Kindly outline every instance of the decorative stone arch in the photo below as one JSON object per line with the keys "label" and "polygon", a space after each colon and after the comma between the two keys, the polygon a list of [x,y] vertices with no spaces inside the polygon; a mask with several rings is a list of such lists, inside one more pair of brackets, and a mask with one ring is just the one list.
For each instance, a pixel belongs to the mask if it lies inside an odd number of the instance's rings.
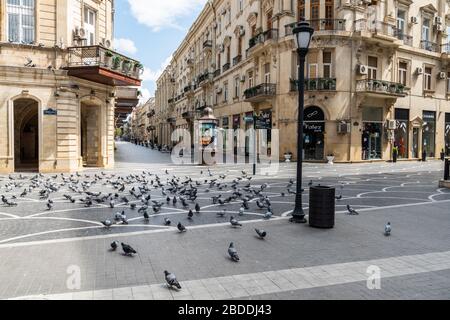
{"label": "decorative stone arch", "polygon": [[252,12],[248,15],[247,20],[247,22],[250,27],[255,26],[253,25],[257,25],[258,13],[256,12]]}
{"label": "decorative stone arch", "polygon": [[264,13],[268,13],[269,11],[274,9],[274,0],[262,0],[262,8]]}
{"label": "decorative stone arch", "polygon": [[[23,90],[20,94],[14,96],[7,100],[8,116],[8,147],[8,160],[11,160],[13,164],[12,168],[15,172],[15,146],[16,148],[15,139],[15,131],[14,110],[15,103],[19,100],[32,100],[37,104],[38,120],[38,170],[40,169],[41,159],[42,159],[43,133],[43,128],[42,123],[43,119],[42,100],[36,96],[31,94],[27,90]],[[31,114],[25,116],[31,117]],[[18,131],[22,130],[22,128]]]}

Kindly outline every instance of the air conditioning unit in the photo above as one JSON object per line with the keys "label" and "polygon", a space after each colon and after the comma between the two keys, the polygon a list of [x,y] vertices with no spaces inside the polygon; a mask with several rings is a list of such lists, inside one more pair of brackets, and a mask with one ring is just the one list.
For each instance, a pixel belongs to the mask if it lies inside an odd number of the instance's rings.
{"label": "air conditioning unit", "polygon": [[366,65],[358,65],[357,69],[358,73],[358,74],[363,75],[367,75],[368,73],[368,69]]}
{"label": "air conditioning unit", "polygon": [[244,36],[245,34],[245,28],[242,26],[240,26],[239,33],[240,36]]}
{"label": "air conditioning unit", "polygon": [[446,72],[439,72],[438,78],[441,80],[445,80],[446,78]]}
{"label": "air conditioning unit", "polygon": [[418,67],[416,70],[416,74],[419,75],[423,74],[424,71],[422,67]]}
{"label": "air conditioning unit", "polygon": [[437,24],[436,26],[435,24],[436,31],[439,32],[443,32],[444,30],[444,26],[441,24]]}
{"label": "air conditioning unit", "polygon": [[246,80],[246,76],[244,75],[242,75],[240,79],[241,82],[245,82]]}
{"label": "air conditioning unit", "polygon": [[349,123],[338,123],[338,127],[337,130],[339,134],[347,134],[351,132],[351,124]]}
{"label": "air conditioning unit", "polygon": [[442,17],[438,16],[436,16],[435,19],[435,25],[441,25],[442,23]]}
{"label": "air conditioning unit", "polygon": [[397,121],[395,120],[387,120],[387,126],[389,130],[396,130],[397,128]]}
{"label": "air conditioning unit", "polygon": [[86,35],[86,32],[84,28],[78,27],[76,28],[75,28],[74,32],[74,36],[75,40],[84,40]]}
{"label": "air conditioning unit", "polygon": [[412,16],[411,19],[411,24],[418,24],[418,18],[414,16]]}

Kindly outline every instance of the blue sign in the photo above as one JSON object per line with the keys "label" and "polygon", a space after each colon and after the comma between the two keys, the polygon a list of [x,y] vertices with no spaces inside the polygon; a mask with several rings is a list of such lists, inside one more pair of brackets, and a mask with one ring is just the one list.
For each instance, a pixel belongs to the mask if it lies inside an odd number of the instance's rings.
{"label": "blue sign", "polygon": [[50,115],[54,116],[57,115],[57,110],[51,108],[47,108],[49,109],[44,110],[44,115]]}

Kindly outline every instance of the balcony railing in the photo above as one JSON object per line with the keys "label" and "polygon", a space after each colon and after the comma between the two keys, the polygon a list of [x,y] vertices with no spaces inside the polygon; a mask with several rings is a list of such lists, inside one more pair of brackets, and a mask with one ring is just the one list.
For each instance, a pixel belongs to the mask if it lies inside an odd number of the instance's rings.
{"label": "balcony railing", "polygon": [[388,95],[402,96],[406,96],[405,87],[403,84],[380,80],[368,79],[364,79],[366,80],[361,80],[357,81],[356,87],[356,91],[359,92],[378,93]]}
{"label": "balcony railing", "polygon": [[[316,78],[312,79],[306,79],[305,82],[305,90],[308,91],[335,91],[336,89],[336,78]],[[298,80],[291,79],[291,91],[298,91]]]}
{"label": "balcony railing", "polygon": [[256,98],[263,98],[268,96],[272,96],[276,95],[276,84],[268,83],[264,83],[257,86],[248,89],[244,91],[245,100],[253,100]]}
{"label": "balcony railing", "polygon": [[249,40],[249,49],[250,49],[257,45],[257,44],[264,43],[269,40],[277,40],[278,36],[278,29],[271,29],[264,32],[260,33]]}
{"label": "balcony railing", "polygon": [[222,70],[219,69],[215,70],[213,74],[214,78],[218,77],[221,73],[221,71]]}
{"label": "balcony railing", "polygon": [[213,74],[209,72],[206,71],[206,72],[202,74],[199,76],[198,77],[198,84],[202,84],[204,81],[209,80],[212,78]]}
{"label": "balcony railing", "polygon": [[[137,61],[101,46],[85,46],[81,47],[72,47],[68,48],[68,63],[67,68],[69,71],[69,75],[71,75],[89,80],[108,84],[116,82],[116,85],[140,85],[140,77],[143,71],[143,66]],[[99,71],[100,68],[110,73],[105,74]]]}
{"label": "balcony railing", "polygon": [[169,99],[168,100],[168,104],[170,104],[174,103],[175,99],[173,98]]}
{"label": "balcony railing", "polygon": [[206,49],[212,49],[212,40],[206,40],[203,44],[203,48]]}
{"label": "balcony railing", "polygon": [[430,41],[426,40],[422,40],[420,43],[420,48],[428,51],[435,52],[439,52],[440,50],[439,45]]}
{"label": "balcony railing", "polygon": [[235,66],[241,62],[242,60],[242,55],[239,55],[234,58],[233,59],[233,66]]}
{"label": "balcony railing", "polygon": [[224,64],[222,69],[223,71],[224,72],[225,72],[230,69],[231,64],[229,62],[225,64]]}
{"label": "balcony railing", "polygon": [[[313,20],[307,20],[311,27],[315,29],[315,31],[345,31],[345,24],[346,20],[344,19],[315,19]],[[298,23],[293,23],[285,26],[285,34],[286,36],[291,35],[293,34],[293,30],[297,24]]]}
{"label": "balcony railing", "polygon": [[450,43],[446,43],[446,44],[441,45],[441,52],[443,53],[450,54]]}
{"label": "balcony railing", "polygon": [[189,112],[184,112],[182,115],[183,119],[191,119],[195,117],[195,112],[191,111],[187,111]]}
{"label": "balcony railing", "polygon": [[190,85],[186,86],[185,86],[183,90],[185,94],[186,93],[190,91],[193,90],[193,87]]}
{"label": "balcony railing", "polygon": [[381,34],[387,36],[394,37],[398,34],[398,30],[395,25],[389,24],[382,21],[378,21],[374,20],[372,21],[368,21],[365,19],[360,19],[355,21],[355,31],[359,32],[360,31],[369,31],[374,33]]}
{"label": "balcony railing", "polygon": [[404,44],[409,46],[413,46],[413,38],[414,37],[407,35],[400,30],[397,30],[396,37],[400,40],[402,40]]}

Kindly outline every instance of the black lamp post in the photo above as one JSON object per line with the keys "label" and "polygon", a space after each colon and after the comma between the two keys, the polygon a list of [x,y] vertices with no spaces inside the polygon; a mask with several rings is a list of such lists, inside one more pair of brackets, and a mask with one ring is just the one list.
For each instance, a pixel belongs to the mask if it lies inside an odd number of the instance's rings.
{"label": "black lamp post", "polygon": [[304,77],[305,69],[305,60],[314,31],[307,22],[301,22],[292,30],[297,48],[299,66],[298,71],[298,91],[299,95],[298,104],[298,111],[297,154],[297,186],[295,208],[293,212],[291,222],[300,223],[306,223],[305,214],[303,209],[302,198],[303,191],[302,186],[303,149],[304,135],[304,95],[305,75]]}

